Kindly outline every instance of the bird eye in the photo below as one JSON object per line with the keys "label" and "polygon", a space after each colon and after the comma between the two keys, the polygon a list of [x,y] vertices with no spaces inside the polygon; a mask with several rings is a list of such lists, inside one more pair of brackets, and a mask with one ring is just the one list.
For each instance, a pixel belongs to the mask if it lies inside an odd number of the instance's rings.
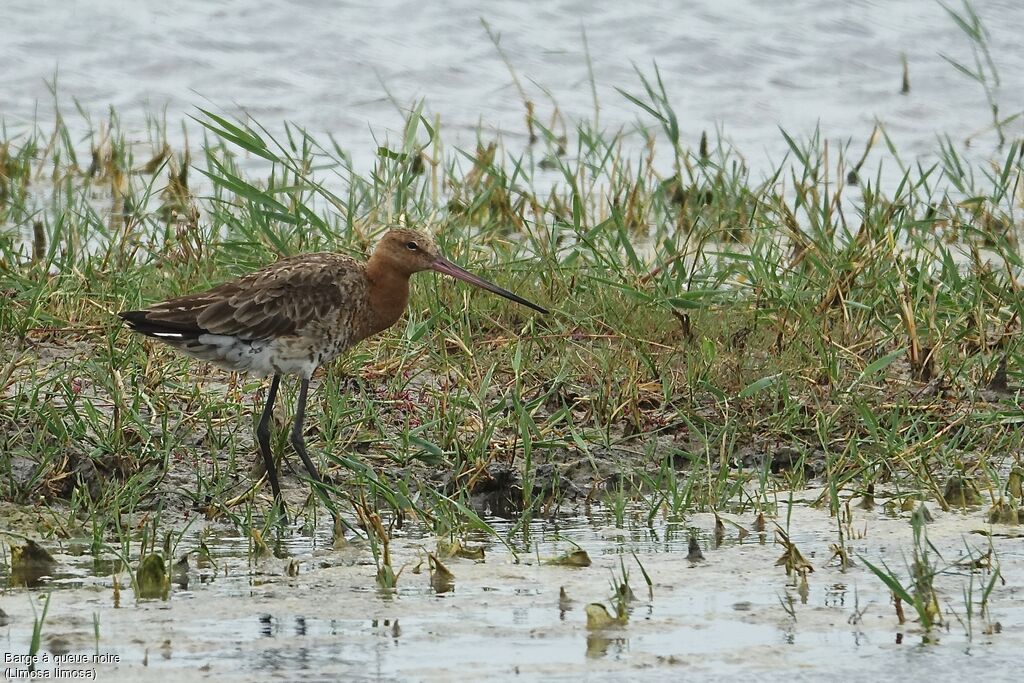
{"label": "bird eye", "polygon": [[411,251],[415,251],[419,249],[418,244],[413,241],[409,241],[411,242],[407,242],[405,246]]}

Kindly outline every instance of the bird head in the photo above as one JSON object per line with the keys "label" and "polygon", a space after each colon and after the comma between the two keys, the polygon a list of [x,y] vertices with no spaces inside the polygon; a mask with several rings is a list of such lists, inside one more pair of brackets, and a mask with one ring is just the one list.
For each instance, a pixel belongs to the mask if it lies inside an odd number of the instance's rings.
{"label": "bird head", "polygon": [[417,272],[431,270],[445,274],[496,294],[543,313],[548,313],[547,310],[520,297],[460,267],[442,256],[433,240],[423,233],[407,228],[393,228],[386,233],[376,248],[374,258],[386,262],[391,268],[407,277]]}

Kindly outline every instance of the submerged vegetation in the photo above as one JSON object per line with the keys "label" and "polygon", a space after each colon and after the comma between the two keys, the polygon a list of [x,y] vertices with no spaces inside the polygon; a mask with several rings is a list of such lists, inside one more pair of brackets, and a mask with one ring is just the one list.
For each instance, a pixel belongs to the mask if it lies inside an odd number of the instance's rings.
{"label": "submerged vegetation", "polygon": [[[683,128],[655,69],[627,96],[643,123],[634,131],[547,128],[527,105],[528,144],[481,134],[470,149],[446,147],[443,120],[413,106],[401,140],[380,146],[375,167],[361,173],[339,142],[288,124],[278,128],[200,110],[192,123],[203,143],[177,149],[155,121],[145,143],[131,142],[114,113],[79,140],[65,121],[7,136],[0,148],[0,499],[33,513],[22,530],[46,537],[89,539],[94,553],[113,553],[139,570],[126,578],[166,595],[174,551],[186,527],[200,517],[244,531],[257,558],[280,530],[263,519],[270,506],[253,432],[266,381],[218,372],[124,331],[114,313],[209,286],[292,253],[331,249],[363,257],[388,224],[427,228],[452,258],[553,311],[543,318],[440,278],[417,280],[406,319],[316,376],[306,427],[310,451],[333,482],[312,490],[298,473],[284,476],[290,506],[304,510],[307,530],[339,513],[338,545],[354,532],[368,541],[380,590],[394,590],[405,579],[388,546],[395,529],[414,521],[457,548],[468,529],[489,531],[489,514],[519,519],[500,540],[515,552],[529,546],[530,519],[577,505],[604,504],[621,527],[627,512],[680,522],[700,512],[748,514],[763,535],[766,516],[776,519],[786,573],[805,586],[812,566],[796,546],[785,514],[794,493],[814,482],[838,529],[834,557],[851,566],[852,506],[882,506],[894,514],[930,507],[991,509],[998,524],[1019,520],[1023,413],[1015,400],[1020,379],[1022,143],[1010,139],[991,163],[966,158],[946,139],[932,162],[902,159],[882,123],[862,146],[782,133],[790,151],[772,172],[758,177],[726,141]],[[904,580],[877,562],[868,567],[930,627],[940,622],[922,514],[914,511],[914,558]],[[609,612],[602,604],[586,608],[599,627],[627,625],[625,597]],[[441,546],[425,563],[439,585],[451,583]],[[569,549],[558,565],[589,566],[584,549]],[[279,423],[272,444],[291,461],[286,431]],[[630,589],[624,565],[615,595]]]}

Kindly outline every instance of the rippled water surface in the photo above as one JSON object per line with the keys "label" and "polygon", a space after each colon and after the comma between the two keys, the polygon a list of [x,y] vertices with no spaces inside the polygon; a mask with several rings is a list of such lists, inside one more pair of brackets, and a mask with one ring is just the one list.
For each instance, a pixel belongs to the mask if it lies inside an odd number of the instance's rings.
{"label": "rippled water surface", "polygon": [[[807,136],[819,122],[827,139],[865,141],[876,119],[885,123],[902,152],[911,156],[932,151],[939,132],[961,139],[989,125],[990,116],[981,88],[943,61],[940,51],[971,64],[970,43],[938,3],[929,0],[757,1],[592,3],[582,0],[482,4],[460,0],[438,2],[230,1],[5,0],[0,6],[0,59],[3,63],[0,114],[10,127],[47,116],[52,101],[45,82],[57,74],[60,100],[73,119],[72,96],[97,120],[113,105],[129,127],[142,127],[144,114],[166,112],[171,136],[181,136],[178,122],[198,104],[229,112],[244,108],[262,122],[294,121],[314,131],[333,133],[358,162],[371,159],[379,137],[401,127],[402,109],[422,97],[448,133],[470,142],[477,127],[525,137],[524,110],[517,88],[480,19],[487,21],[543,122],[550,120],[555,107],[570,120],[596,117],[583,32],[586,36],[602,128],[632,127],[639,114],[615,89],[639,90],[633,64],[646,70],[657,60],[690,145],[717,126],[756,164],[766,153],[777,162],[786,148],[777,128]],[[1015,0],[990,0],[976,3],[990,33],[994,57],[1003,80],[998,93],[1004,114],[1024,109],[1024,49],[1018,35],[1024,23],[1024,4]],[[909,60],[911,93],[900,95],[902,53]],[[991,136],[975,146],[991,148]]]}

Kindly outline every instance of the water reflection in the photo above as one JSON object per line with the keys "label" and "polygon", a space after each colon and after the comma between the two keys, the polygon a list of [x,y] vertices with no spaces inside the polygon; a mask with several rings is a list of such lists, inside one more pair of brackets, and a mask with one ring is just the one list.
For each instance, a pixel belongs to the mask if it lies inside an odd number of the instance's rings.
{"label": "water reflection", "polygon": [[628,638],[619,636],[615,637],[610,637],[605,634],[598,633],[588,635],[586,639],[586,657],[596,659],[606,657],[609,653],[613,656],[620,656],[628,653]]}

